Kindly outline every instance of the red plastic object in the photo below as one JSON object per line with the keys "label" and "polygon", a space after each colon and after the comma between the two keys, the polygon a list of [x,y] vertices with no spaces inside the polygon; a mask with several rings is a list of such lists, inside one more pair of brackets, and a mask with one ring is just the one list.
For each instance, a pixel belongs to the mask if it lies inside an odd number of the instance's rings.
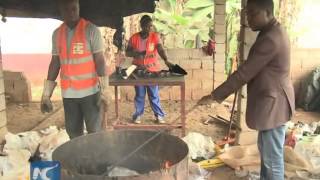
{"label": "red plastic object", "polygon": [[290,131],[292,132],[288,132],[290,133],[286,136],[285,143],[286,146],[289,146],[293,148],[295,147],[297,140],[296,136],[295,138],[294,130]]}
{"label": "red plastic object", "polygon": [[206,46],[202,47],[202,49],[207,55],[212,56],[213,54],[214,52],[215,54],[215,43],[216,45],[215,41],[214,41],[210,39],[207,44]]}

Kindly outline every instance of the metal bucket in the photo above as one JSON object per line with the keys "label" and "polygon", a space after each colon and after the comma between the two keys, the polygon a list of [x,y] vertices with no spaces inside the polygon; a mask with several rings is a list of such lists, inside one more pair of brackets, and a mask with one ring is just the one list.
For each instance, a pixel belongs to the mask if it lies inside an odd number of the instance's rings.
{"label": "metal bucket", "polygon": [[[115,131],[101,132],[79,137],[72,140],[58,147],[53,153],[53,160],[60,161],[62,169],[61,170],[63,180],[107,180],[111,179],[122,180],[136,180],[153,179],[184,180],[188,179],[188,148],[185,142],[177,137],[163,133],[159,135],[125,161],[116,166],[127,168],[135,171],[139,173],[139,175],[127,177],[110,177],[102,175],[107,171],[107,168],[117,163],[127,155],[156,134],[158,132],[152,131],[128,130],[117,130]],[[163,165],[168,162],[170,163],[170,167],[163,169]]]}

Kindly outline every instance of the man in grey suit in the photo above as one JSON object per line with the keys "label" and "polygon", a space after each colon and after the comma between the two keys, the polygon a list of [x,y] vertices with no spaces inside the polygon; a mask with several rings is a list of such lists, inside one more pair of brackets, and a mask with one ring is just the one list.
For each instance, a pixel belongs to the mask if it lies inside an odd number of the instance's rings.
{"label": "man in grey suit", "polygon": [[285,136],[285,129],[284,125],[292,116],[295,108],[294,91],[293,87],[290,81],[290,42],[287,34],[274,17],[273,11],[274,7],[273,0],[248,0],[246,12],[249,27],[254,31],[259,31],[256,41],[251,48],[247,59],[222,85],[217,88],[209,95],[203,97],[198,103],[200,105],[212,103],[214,101],[221,102],[244,85],[247,84],[247,105],[246,120],[248,127],[259,131],[258,136],[258,146],[261,157],[261,180],[284,180],[284,166],[283,151]]}

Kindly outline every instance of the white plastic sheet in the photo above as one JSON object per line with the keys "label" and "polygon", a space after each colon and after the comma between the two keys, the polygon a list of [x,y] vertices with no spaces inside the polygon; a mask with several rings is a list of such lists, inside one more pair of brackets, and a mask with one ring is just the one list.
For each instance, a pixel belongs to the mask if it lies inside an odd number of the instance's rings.
{"label": "white plastic sheet", "polygon": [[215,145],[212,140],[211,137],[202,135],[202,134],[194,132],[190,132],[187,136],[182,139],[187,143],[189,150],[189,156],[193,159],[197,159],[198,157],[202,157],[206,159],[208,159],[214,156],[215,154],[215,153],[214,149]]}
{"label": "white plastic sheet", "polygon": [[303,139],[297,143],[294,149],[295,152],[301,156],[310,164],[311,164],[313,170],[320,169],[320,135],[316,135],[318,136],[313,136],[303,137]]}

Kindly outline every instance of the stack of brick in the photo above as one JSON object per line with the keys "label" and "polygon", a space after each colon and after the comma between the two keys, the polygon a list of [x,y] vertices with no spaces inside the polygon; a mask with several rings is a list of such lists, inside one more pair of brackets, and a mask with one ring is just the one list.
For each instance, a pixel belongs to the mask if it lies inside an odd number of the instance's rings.
{"label": "stack of brick", "polygon": [[[213,85],[213,60],[212,56],[208,56],[202,52],[202,49],[169,49],[166,50],[169,61],[175,64],[178,64],[188,72],[188,74],[185,78],[186,86],[186,100],[198,100],[203,96],[208,94],[212,91]],[[180,100],[180,87],[176,86],[177,87],[160,87],[160,96],[161,100]],[[134,96],[134,91],[133,87],[121,87],[121,97],[126,97],[127,100],[133,100]],[[166,69],[164,62],[159,58],[162,68]]]}
{"label": "stack of brick", "polygon": [[4,71],[4,78],[5,92],[6,96],[10,102],[16,102],[23,103],[30,102],[32,98],[31,93],[31,88],[30,83],[22,72],[18,72]]}
{"label": "stack of brick", "polygon": [[1,50],[1,46],[0,48],[0,143],[4,140],[4,136],[7,132],[7,128],[6,126],[7,124],[6,111],[5,94],[3,72],[2,67]]}
{"label": "stack of brick", "polygon": [[214,12],[214,40],[216,43],[216,52],[214,56],[214,85],[215,89],[217,87],[225,81],[227,77],[225,73],[225,65],[226,55],[225,57],[226,50],[226,46],[225,42],[226,38],[226,20],[225,22],[226,14],[226,0],[217,0],[215,1]]}
{"label": "stack of brick", "polygon": [[[186,70],[189,74],[185,77],[186,83],[186,100],[198,100],[203,96],[208,94],[212,91],[213,87],[213,60],[212,56],[208,56],[200,49],[171,49],[167,51],[168,56],[172,62],[178,64]],[[176,100],[180,99],[180,92],[178,87],[174,87],[169,91],[170,95],[170,100]]]}

